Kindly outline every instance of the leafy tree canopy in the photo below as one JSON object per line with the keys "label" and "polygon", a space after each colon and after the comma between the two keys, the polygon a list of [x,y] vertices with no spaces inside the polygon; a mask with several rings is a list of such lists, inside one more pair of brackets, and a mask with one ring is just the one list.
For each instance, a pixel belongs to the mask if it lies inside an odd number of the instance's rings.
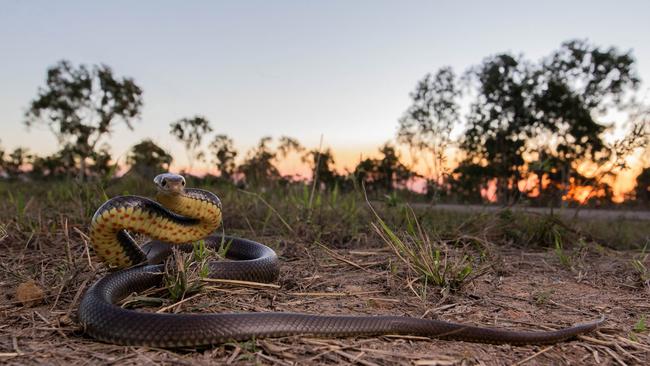
{"label": "leafy tree canopy", "polygon": [[[81,165],[80,174],[86,176],[86,159],[91,159],[101,139],[110,133],[116,122],[123,121],[129,129],[133,128],[132,123],[140,114],[142,103],[142,91],[132,78],[116,78],[111,68],[105,65],[88,66],[84,65],[75,66],[65,59],[47,70],[45,87],[39,88],[37,97],[30,104],[25,116],[25,125],[46,124],[56,136],[61,146],[74,146],[75,154]],[[103,155],[94,155],[101,159]]]}
{"label": "leafy tree canopy", "polygon": [[187,153],[189,163],[191,168],[195,160],[201,160],[204,158],[204,154],[200,148],[204,136],[213,131],[207,118],[200,116],[195,116],[191,118],[183,118],[170,124],[170,133],[183,143]]}
{"label": "leafy tree canopy", "polygon": [[131,167],[131,171],[145,177],[152,177],[157,174],[167,171],[173,160],[172,156],[159,146],[149,139],[145,139],[132,147],[127,157],[127,164]]}

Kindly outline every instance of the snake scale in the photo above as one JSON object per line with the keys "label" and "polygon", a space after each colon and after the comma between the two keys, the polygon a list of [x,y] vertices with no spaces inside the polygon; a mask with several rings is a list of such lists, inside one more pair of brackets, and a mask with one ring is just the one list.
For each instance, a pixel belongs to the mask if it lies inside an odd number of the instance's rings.
{"label": "snake scale", "polygon": [[[90,227],[90,237],[95,253],[109,265],[121,269],[105,276],[87,290],[78,308],[78,317],[86,333],[97,339],[115,344],[166,347],[198,346],[216,344],[232,340],[245,340],[254,337],[274,337],[294,335],[336,336],[402,334],[485,343],[536,344],[556,343],[596,329],[605,319],[601,319],[554,331],[527,332],[479,327],[442,321],[401,316],[334,316],[279,312],[247,313],[186,314],[147,313],[123,308],[115,304],[132,293],[163,285],[164,265],[160,264],[171,252],[172,244],[185,251],[193,249],[189,242],[204,239],[208,247],[217,248],[225,241],[231,242],[226,256],[236,261],[215,262],[210,264],[210,277],[265,282],[271,282],[277,279],[279,272],[278,258],[273,250],[255,241],[210,234],[221,224],[221,201],[212,193],[204,190],[185,188],[185,179],[179,175],[164,173],[153,179],[158,189],[156,201],[137,196],[118,196],[107,201],[95,212]],[[140,248],[127,231],[143,233],[154,240]]]}

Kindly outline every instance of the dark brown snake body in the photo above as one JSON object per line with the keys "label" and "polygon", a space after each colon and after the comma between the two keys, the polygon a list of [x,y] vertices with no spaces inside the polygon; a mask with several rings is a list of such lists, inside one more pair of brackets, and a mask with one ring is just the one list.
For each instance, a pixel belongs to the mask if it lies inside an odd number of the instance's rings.
{"label": "dark brown snake body", "polygon": [[[130,294],[162,285],[164,268],[163,264],[145,264],[111,273],[94,284],[85,294],[80,304],[78,314],[80,322],[88,334],[98,339],[116,344],[167,347],[198,346],[216,344],[232,340],[244,340],[256,337],[276,337],[293,335],[338,336],[395,334],[424,336],[437,338],[485,343],[532,344],[556,343],[596,329],[604,319],[553,331],[528,332],[486,328],[435,320],[398,316],[335,316],[276,312],[258,313],[178,314],[145,313],[119,307],[115,304]],[[210,277],[265,282],[276,281],[279,271],[279,264],[275,252],[262,244],[244,239],[211,235],[205,238],[206,244],[217,249],[224,240],[231,242],[227,256],[237,261],[212,262]],[[170,254],[170,245],[154,241],[142,247],[143,251],[133,245],[121,230],[109,225],[115,232],[115,239],[127,254],[126,258],[146,258],[149,263],[158,263]],[[118,201],[130,207],[144,207],[141,200],[146,200],[149,206],[152,201],[132,196],[127,200]],[[184,226],[201,224],[185,218]],[[180,245],[181,250],[191,250],[191,245]],[[113,249],[117,244],[105,242]],[[105,248],[94,246],[97,251]],[[161,209],[156,206],[153,211]]]}

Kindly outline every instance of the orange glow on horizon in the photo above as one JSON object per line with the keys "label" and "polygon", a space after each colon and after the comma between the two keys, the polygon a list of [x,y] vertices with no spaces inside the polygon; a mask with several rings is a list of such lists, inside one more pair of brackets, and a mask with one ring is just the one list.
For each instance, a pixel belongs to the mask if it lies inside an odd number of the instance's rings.
{"label": "orange glow on horizon", "polygon": [[[380,154],[376,145],[365,149],[343,148],[331,149],[334,153],[335,169],[340,175],[351,172],[360,161],[367,158],[379,158]],[[643,168],[640,160],[634,160],[630,164],[631,168],[620,172],[612,179],[603,179],[603,183],[608,184],[612,190],[612,201],[619,204],[625,200],[625,195],[633,190],[635,186],[635,179]],[[310,165],[302,160],[300,156],[294,153],[275,163],[281,175],[291,177],[295,180],[310,180],[312,175]],[[605,192],[601,189],[596,192],[589,186],[574,186],[572,181],[568,192],[562,199],[574,201],[583,204],[590,198],[604,196]],[[407,149],[398,148],[402,161],[408,166],[412,166],[415,172],[425,177],[432,177],[431,170],[431,164],[427,164],[423,159],[418,159],[417,164],[413,164]],[[530,197],[536,197],[540,194],[538,177],[534,174],[530,174],[525,178],[518,182],[517,186],[521,192],[525,193]],[[481,189],[481,194],[488,202],[497,202],[496,180],[491,180],[486,188]],[[218,173],[214,167],[209,168],[204,164],[197,164],[190,172],[194,175],[200,176]],[[419,181],[413,181],[406,186],[417,192],[423,192],[426,184]],[[588,164],[583,164],[578,168],[583,174],[589,173],[594,169]],[[446,172],[452,172],[456,160],[452,158],[445,168]],[[188,171],[186,167],[172,165],[170,170],[179,171]],[[549,178],[544,175],[542,183],[545,188],[550,184]]]}

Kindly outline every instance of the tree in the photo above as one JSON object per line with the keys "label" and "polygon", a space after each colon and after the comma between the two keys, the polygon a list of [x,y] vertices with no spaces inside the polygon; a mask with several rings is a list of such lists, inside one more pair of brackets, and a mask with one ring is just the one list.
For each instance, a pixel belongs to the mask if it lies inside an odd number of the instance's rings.
{"label": "tree", "polygon": [[569,183],[578,162],[588,160],[606,160],[611,151],[604,142],[602,137],[607,127],[597,120],[597,116],[612,108],[620,110],[624,108],[623,97],[637,88],[639,80],[633,68],[634,59],[630,51],[623,53],[612,47],[604,50],[585,41],[573,40],[563,44],[560,49],[543,61],[539,69],[533,75],[536,85],[534,92],[534,106],[538,122],[539,134],[543,136],[553,136],[553,139],[546,139],[542,144],[554,164],[548,177],[552,184],[563,189],[566,195],[569,189]]}
{"label": "tree", "polygon": [[204,154],[201,150],[201,145],[204,135],[213,132],[209,122],[204,116],[195,116],[191,118],[183,118],[170,124],[170,133],[183,143],[186,150],[190,171],[192,168],[195,160],[201,160],[204,158]]}
{"label": "tree", "polygon": [[367,190],[376,189],[373,182],[377,181],[377,160],[375,159],[367,158],[360,161],[353,170],[352,174],[356,183],[360,186],[364,184]]}
{"label": "tree", "polygon": [[[600,48],[580,39],[566,42],[548,57],[536,64],[509,54],[500,54],[486,58],[480,65],[471,68],[466,75],[472,98],[466,118],[466,130],[459,143],[465,157],[450,179],[451,185],[442,182],[443,186],[462,190],[461,196],[475,200],[480,187],[471,188],[467,184],[496,184],[498,200],[502,203],[509,203],[521,195],[518,186],[526,174],[536,174],[538,179],[539,199],[566,197],[572,182],[592,182],[582,178],[576,170],[579,164],[586,162],[617,167],[621,155],[616,144],[609,146],[602,139],[609,126],[601,120],[604,114],[612,110],[630,112],[630,100],[637,88],[639,80],[634,69],[634,59],[630,51],[622,53],[615,48]],[[455,102],[459,95],[452,69],[442,68],[433,76],[429,73],[420,81],[411,95],[412,104],[399,122],[398,140],[415,149],[429,148],[433,154],[437,179],[444,157],[444,149],[450,142],[449,133],[459,121],[458,108]]]}
{"label": "tree", "polygon": [[490,168],[482,165],[473,163],[469,160],[465,160],[458,165],[454,171],[449,182],[451,192],[459,199],[461,203],[480,203],[484,201],[482,192],[487,190],[491,177],[495,175],[490,171]]}
{"label": "tree", "polygon": [[117,168],[117,163],[111,163],[112,158],[109,149],[108,145],[104,145],[97,151],[93,151],[91,155],[92,163],[89,167],[89,173],[96,176],[110,178],[113,176]]}
{"label": "tree", "polygon": [[216,165],[221,177],[226,180],[231,180],[235,172],[236,165],[235,164],[235,159],[237,155],[237,151],[235,149],[233,140],[226,135],[222,134],[216,136],[209,146],[213,156],[213,161]]}
{"label": "tree", "polygon": [[278,151],[279,157],[286,158],[289,154],[293,152],[298,154],[302,153],[305,149],[302,145],[297,139],[290,137],[286,136],[282,136],[279,140]]}
{"label": "tree", "polygon": [[35,157],[33,164],[31,173],[34,177],[42,179],[45,178],[55,178],[64,176],[71,177],[79,175],[79,165],[75,157],[78,153],[69,143],[59,151],[49,156],[43,157]]}
{"label": "tree", "polygon": [[380,159],[379,159],[376,165],[377,176],[376,179],[379,186],[386,191],[391,192],[397,185],[405,185],[409,179],[413,178],[413,174],[400,160],[400,158],[395,149],[391,144],[387,142],[378,151],[384,156]]}
{"label": "tree", "polygon": [[635,195],[635,200],[640,204],[646,205],[650,204],[650,167],[645,167],[642,171],[636,178]]}
{"label": "tree", "polygon": [[[69,172],[68,167],[64,165],[64,161],[60,157],[59,153],[44,157],[35,157],[32,168],[31,175],[38,179],[52,178],[67,175]],[[69,173],[72,175],[76,174],[76,169]]]}
{"label": "tree", "polygon": [[81,179],[87,176],[87,160],[92,160],[95,150],[102,138],[110,134],[114,125],[119,121],[124,122],[129,129],[133,129],[132,121],[140,115],[142,104],[142,91],[131,78],[116,78],[111,68],[105,65],[91,66],[82,65],[75,67],[68,61],[63,60],[48,69],[45,87],[39,88],[37,98],[32,101],[25,116],[25,124],[29,127],[38,123],[45,124],[53,131],[61,146],[73,146],[75,155],[80,164],[79,175]]}
{"label": "tree", "polygon": [[33,156],[29,152],[27,148],[17,147],[13,152],[8,155],[9,159],[4,161],[4,168],[7,175],[12,178],[16,178],[23,173],[23,167],[27,164],[32,163]]}
{"label": "tree", "polygon": [[312,172],[312,179],[323,184],[326,188],[334,188],[339,180],[339,176],[334,169],[335,163],[332,152],[330,148],[327,148],[323,151],[316,149],[310,150],[303,155],[302,160],[310,165]]}
{"label": "tree", "polygon": [[159,173],[167,171],[173,160],[172,156],[159,146],[149,139],[145,139],[132,147],[127,157],[127,164],[131,167],[131,171],[143,177],[152,177]]}
{"label": "tree", "polygon": [[390,143],[386,143],[378,150],[383,156],[379,159],[364,159],[356,166],[353,175],[358,183],[364,182],[366,187],[370,190],[382,190],[385,192],[391,192],[399,185],[405,185],[409,179],[413,178],[414,174],[402,163],[394,147]]}
{"label": "tree", "polygon": [[445,151],[450,144],[450,134],[455,125],[459,124],[459,107],[456,101],[461,94],[456,85],[456,77],[451,67],[443,67],[435,75],[426,74],[424,78],[418,82],[415,89],[410,95],[412,103],[399,122],[398,133],[398,141],[407,145],[414,151],[430,153],[433,165],[432,170],[435,180],[441,180],[445,162]]}
{"label": "tree", "polygon": [[280,175],[276,167],[274,166],[273,161],[276,157],[276,152],[271,149],[270,144],[273,138],[266,136],[260,139],[257,146],[248,151],[247,156],[243,164],[238,167],[238,172],[242,174],[247,184],[258,186],[262,184],[266,184],[280,177]]}
{"label": "tree", "polygon": [[470,107],[470,113],[468,117],[468,128],[461,143],[468,156],[467,161],[462,164],[469,167],[477,164],[488,169],[470,169],[464,173],[493,172],[497,185],[497,197],[501,203],[508,203],[517,189],[517,184],[521,177],[520,170],[525,165],[524,154],[527,140],[532,134],[531,127],[536,120],[531,100],[533,84],[529,82],[530,71],[525,62],[506,53],[485,59],[477,68],[470,71],[470,76],[476,78],[478,85],[477,97]]}
{"label": "tree", "polygon": [[0,177],[2,177],[6,173],[5,169],[6,169],[5,155],[5,151],[0,145]]}

